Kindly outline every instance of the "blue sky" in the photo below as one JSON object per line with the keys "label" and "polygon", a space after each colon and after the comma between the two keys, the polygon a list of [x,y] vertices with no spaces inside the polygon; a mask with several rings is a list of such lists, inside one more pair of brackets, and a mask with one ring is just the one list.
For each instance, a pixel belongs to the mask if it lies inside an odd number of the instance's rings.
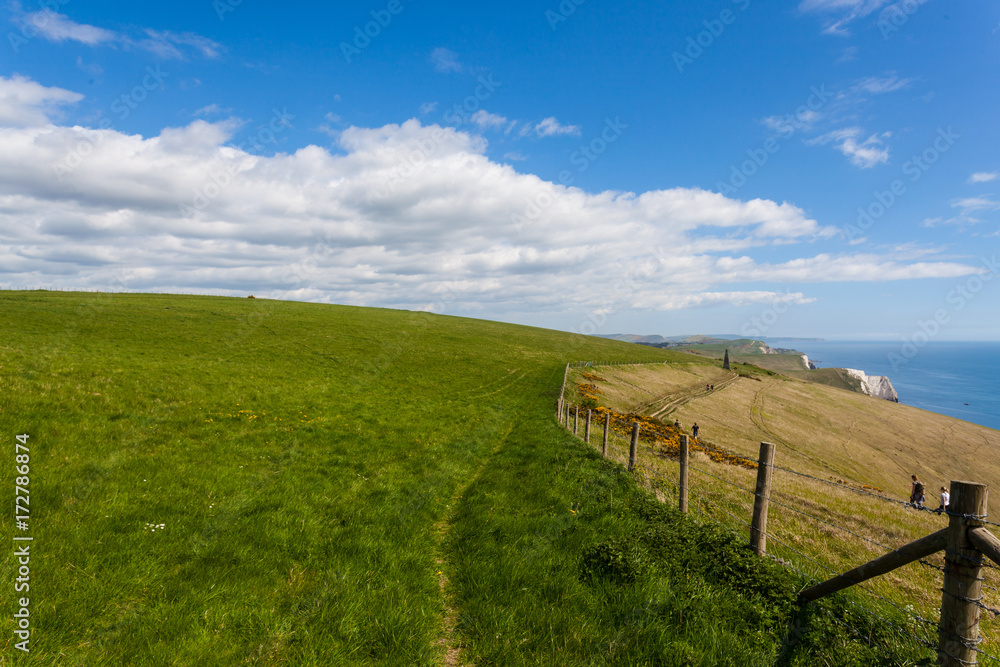
{"label": "blue sky", "polygon": [[523,323],[582,333],[713,333],[891,340],[1000,340],[1000,123],[1000,4],[990,0],[803,0],[797,4],[734,0],[700,3],[614,3],[589,0],[473,6],[405,0],[300,8],[233,0],[157,4],[22,0],[3,6],[0,76],[0,285],[261,296],[430,311]]}

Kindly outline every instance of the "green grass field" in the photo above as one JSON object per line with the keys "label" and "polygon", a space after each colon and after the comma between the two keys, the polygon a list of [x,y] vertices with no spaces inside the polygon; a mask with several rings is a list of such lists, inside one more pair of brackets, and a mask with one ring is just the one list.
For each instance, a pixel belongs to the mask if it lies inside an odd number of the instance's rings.
{"label": "green grass field", "polygon": [[[837,626],[816,620],[796,648],[782,651],[796,582],[774,564],[748,558],[743,547],[660,506],[628,476],[557,426],[553,413],[566,361],[578,359],[680,361],[711,369],[711,362],[674,352],[532,328],[411,312],[259,300],[185,296],[2,292],[0,296],[0,438],[6,438],[9,459],[0,478],[8,503],[0,521],[4,536],[31,535],[30,592],[31,652],[16,650],[13,595],[5,594],[0,663],[41,665],[314,665],[703,664],[808,664],[819,653],[832,665],[898,664],[897,657],[880,658]],[[18,531],[14,523],[15,435],[30,435],[30,531]],[[18,564],[9,546],[0,558],[0,587],[13,592]]]}

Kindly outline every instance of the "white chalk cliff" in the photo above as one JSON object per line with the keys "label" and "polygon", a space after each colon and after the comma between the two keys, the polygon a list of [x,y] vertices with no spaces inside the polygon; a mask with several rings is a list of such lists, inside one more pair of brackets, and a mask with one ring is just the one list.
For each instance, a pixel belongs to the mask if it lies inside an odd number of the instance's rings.
{"label": "white chalk cliff", "polygon": [[850,376],[859,380],[861,384],[861,391],[867,395],[895,402],[898,402],[898,396],[888,377],[884,376],[868,376],[864,371],[853,369],[844,369]]}
{"label": "white chalk cliff", "polygon": [[806,368],[812,370],[817,369],[817,366],[813,362],[809,360],[808,356],[806,354],[802,354],[802,361]]}

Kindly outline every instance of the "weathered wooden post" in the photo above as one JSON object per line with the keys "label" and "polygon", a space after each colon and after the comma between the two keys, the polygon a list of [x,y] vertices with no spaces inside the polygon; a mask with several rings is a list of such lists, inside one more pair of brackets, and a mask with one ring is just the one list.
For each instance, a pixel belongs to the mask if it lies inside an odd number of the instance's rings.
{"label": "weathered wooden post", "polygon": [[563,407],[563,398],[561,395],[557,402],[557,420],[561,423],[562,419]]}
{"label": "weathered wooden post", "polygon": [[980,608],[977,603],[982,596],[982,554],[969,538],[969,531],[983,524],[982,519],[987,513],[987,485],[963,481],[951,481],[950,518],[947,535],[943,591],[939,632],[938,664],[947,667],[976,664],[977,658],[976,646],[979,641],[979,628]]}
{"label": "weathered wooden post", "polygon": [[585,442],[590,445],[591,420],[592,414],[592,410],[588,409],[586,414],[585,431]]}
{"label": "weathered wooden post", "polygon": [[758,471],[755,490],[755,498],[750,537],[750,543],[751,547],[757,555],[762,556],[766,554],[766,540],[767,518],[775,445],[771,443],[761,442],[758,466]]}
{"label": "weathered wooden post", "polygon": [[576,435],[578,434],[579,408],[577,405],[574,409],[574,419],[573,434]]}
{"label": "weathered wooden post", "polygon": [[602,455],[605,459],[607,456],[608,440],[609,436],[611,417],[611,413],[607,412],[605,416],[604,432],[603,436],[602,449]]}
{"label": "weathered wooden post", "polygon": [[680,451],[679,456],[680,462],[679,485],[679,508],[681,512],[687,513],[688,509],[688,473],[689,451],[689,441],[687,435],[680,435]]}
{"label": "weathered wooden post", "polygon": [[847,572],[815,585],[801,592],[798,597],[801,602],[809,602],[826,596],[875,577],[880,576],[898,568],[941,551],[946,545],[948,529],[943,529],[893,550],[885,555],[854,568]]}
{"label": "weathered wooden post", "polygon": [[640,423],[637,421],[633,423],[632,435],[631,439],[629,461],[628,466],[628,470],[631,471],[635,469],[637,458],[637,451]]}

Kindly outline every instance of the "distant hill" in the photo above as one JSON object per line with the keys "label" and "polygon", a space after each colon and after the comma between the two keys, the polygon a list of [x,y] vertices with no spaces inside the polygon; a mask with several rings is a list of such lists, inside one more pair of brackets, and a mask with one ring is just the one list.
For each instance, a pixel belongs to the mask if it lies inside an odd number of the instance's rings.
{"label": "distant hill", "polygon": [[[703,334],[670,336],[625,334],[620,333],[616,334],[597,334],[596,337],[635,343],[651,345],[662,345],[667,343],[684,344],[708,344],[740,340],[746,340],[745,336],[734,334]],[[760,337],[756,339],[771,344],[786,343],[825,342],[823,338],[770,337],[769,337]]]}
{"label": "distant hill", "polygon": [[671,342],[674,340],[658,335],[615,334],[598,334],[596,337],[627,342],[650,345],[657,345]]}
{"label": "distant hill", "polygon": [[674,345],[691,344],[701,344],[724,343],[741,337],[733,335],[701,335],[703,334],[665,337],[658,335],[614,334],[600,334],[596,337],[640,344],[666,347]]}

